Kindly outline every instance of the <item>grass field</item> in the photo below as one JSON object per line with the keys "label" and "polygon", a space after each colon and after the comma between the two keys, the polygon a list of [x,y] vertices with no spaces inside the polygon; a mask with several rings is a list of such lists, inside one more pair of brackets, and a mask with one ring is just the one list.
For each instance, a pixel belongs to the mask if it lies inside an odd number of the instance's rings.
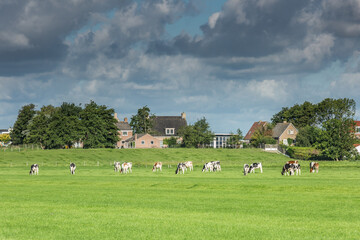
{"label": "grass field", "polygon": [[[281,177],[281,167],[289,159],[283,156],[252,149],[234,150],[193,149],[113,150],[96,150],[12,151],[0,151],[0,239],[281,239],[360,239],[360,162],[320,162],[320,172],[316,174],[309,174],[308,162],[300,162],[302,166],[302,176]],[[123,175],[114,172],[111,164],[115,161],[133,161],[133,174]],[[242,173],[242,164],[253,162],[263,162],[264,174],[257,173],[245,177]],[[178,175],[174,174],[176,163],[192,159],[195,166],[194,172]],[[222,172],[208,173],[201,173],[201,164],[211,160],[221,160]],[[151,173],[151,166],[154,161],[162,161],[164,165],[163,172]],[[31,163],[38,163],[40,167],[39,176],[28,176]],[[77,163],[76,175],[71,176],[68,167],[69,162]]]}

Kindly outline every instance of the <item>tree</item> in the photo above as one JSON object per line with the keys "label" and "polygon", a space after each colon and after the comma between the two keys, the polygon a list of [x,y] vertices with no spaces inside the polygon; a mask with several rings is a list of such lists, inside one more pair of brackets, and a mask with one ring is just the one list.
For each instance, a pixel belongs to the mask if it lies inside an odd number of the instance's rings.
{"label": "tree", "polygon": [[182,145],[186,147],[193,147],[197,148],[204,147],[209,144],[213,140],[214,136],[215,135],[211,132],[210,127],[207,121],[206,120],[204,116],[203,118],[199,120],[193,125],[189,125],[180,129],[179,131],[179,135],[183,138],[183,142]]}
{"label": "tree", "polygon": [[137,110],[139,111],[137,113],[137,114],[132,116],[131,120],[130,125],[135,133],[151,133],[153,125],[153,121],[156,115],[150,114],[150,110],[148,106],[147,108],[147,105]]}
{"label": "tree", "polygon": [[52,119],[52,115],[55,113],[56,109],[54,106],[50,105],[46,106],[43,106],[40,111],[37,111],[33,118],[29,121],[28,128],[29,133],[26,137],[24,141],[26,143],[32,143],[39,144],[43,148],[49,148],[48,143],[48,141],[51,136],[49,132],[49,125]]}
{"label": "tree", "polygon": [[12,143],[15,145],[23,144],[26,137],[28,133],[28,125],[30,120],[32,119],[36,112],[35,110],[35,106],[34,104],[30,104],[22,107],[19,111],[19,113],[16,121],[10,134],[11,140],[12,138]]}
{"label": "tree", "polygon": [[178,146],[177,140],[176,138],[172,136],[172,137],[166,139],[165,138],[163,142],[170,148],[172,148]]}
{"label": "tree", "polygon": [[281,108],[283,109],[272,117],[272,124],[276,126],[276,123],[281,123],[285,121],[292,123],[295,127],[300,128],[310,125],[310,126],[315,124],[316,122],[317,110],[316,112],[317,106],[309,102],[305,101],[302,105],[297,104],[290,108]]}
{"label": "tree", "polygon": [[83,128],[84,126],[84,136],[83,140],[84,144],[84,148],[114,148],[117,141],[119,141],[118,132],[117,126],[115,125],[117,121],[114,117],[114,109],[110,108],[109,110],[105,105],[98,106],[93,100],[88,104],[86,104],[83,110],[80,115]]}
{"label": "tree", "polygon": [[296,137],[296,146],[301,147],[311,147],[315,145],[318,142],[321,131],[322,130],[317,127],[313,126],[306,126],[304,127],[299,129],[299,131]]}
{"label": "tree", "polygon": [[355,139],[353,131],[354,127],[354,120],[350,119],[331,119],[324,122],[323,126],[323,130],[320,135],[320,141],[315,146],[322,151],[324,155],[332,159],[337,161],[342,160],[346,158],[351,158],[356,156],[356,152],[353,146]]}
{"label": "tree", "polygon": [[263,125],[258,128],[254,133],[251,139],[251,143],[254,147],[258,147],[262,144],[276,144],[276,140],[272,138],[272,126],[268,124],[267,125]]}
{"label": "tree", "polygon": [[243,135],[241,130],[239,129],[237,129],[237,134],[230,133],[232,134],[227,141],[227,146],[230,146],[232,148],[236,148],[240,146],[241,144],[241,140],[243,139]]}
{"label": "tree", "polygon": [[10,136],[10,134],[7,134],[3,133],[5,134],[0,134],[0,142],[1,142],[5,144],[9,143],[11,139]]}

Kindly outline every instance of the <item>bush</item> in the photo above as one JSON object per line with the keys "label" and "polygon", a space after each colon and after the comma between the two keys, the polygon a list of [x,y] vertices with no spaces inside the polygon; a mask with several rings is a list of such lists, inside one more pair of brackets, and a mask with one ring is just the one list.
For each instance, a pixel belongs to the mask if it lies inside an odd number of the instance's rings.
{"label": "bush", "polygon": [[288,147],[286,153],[288,155],[292,158],[303,160],[319,160],[324,158],[319,150],[316,149],[311,147]]}

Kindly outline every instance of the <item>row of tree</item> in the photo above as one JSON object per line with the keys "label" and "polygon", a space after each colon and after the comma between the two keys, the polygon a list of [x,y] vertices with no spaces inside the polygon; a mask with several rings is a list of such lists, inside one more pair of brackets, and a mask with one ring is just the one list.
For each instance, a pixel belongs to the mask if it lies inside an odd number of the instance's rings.
{"label": "row of tree", "polygon": [[81,142],[84,148],[98,148],[103,147],[110,148],[114,147],[116,143],[119,139],[116,124],[116,119],[113,117],[114,109],[109,109],[105,106],[96,104],[93,100],[83,107],[70,103],[63,103],[60,107],[55,107],[51,105],[43,106],[40,110],[36,110],[34,104],[25,105],[20,110],[12,131],[10,135],[11,136],[12,144],[16,145],[33,143],[38,144],[45,149],[54,149],[67,147],[71,147],[77,142]]}
{"label": "row of tree", "polygon": [[282,108],[282,110],[274,115],[271,122],[274,124],[285,121],[292,123],[299,129],[299,132],[296,139],[296,146],[305,147],[314,147],[322,151],[323,155],[334,160],[341,160],[347,158],[352,158],[358,156],[353,145],[356,141],[354,134],[355,131],[354,120],[356,105],[355,100],[346,98],[340,99],[335,99],[327,98],[317,104],[313,104],[309,102],[305,102],[302,104],[297,104],[289,108],[288,107]]}

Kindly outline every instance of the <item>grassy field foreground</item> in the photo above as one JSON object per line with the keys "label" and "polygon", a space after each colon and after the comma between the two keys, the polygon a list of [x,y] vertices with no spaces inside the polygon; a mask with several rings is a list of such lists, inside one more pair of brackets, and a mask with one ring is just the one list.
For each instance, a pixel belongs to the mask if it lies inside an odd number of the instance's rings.
{"label": "grassy field foreground", "polygon": [[[309,174],[308,162],[301,162],[303,171],[301,176],[284,177],[280,175],[281,166],[289,159],[281,155],[265,153],[258,150],[166,149],[164,150],[69,150],[14,152],[0,152],[0,239],[244,239],[359,239],[360,211],[360,164],[356,162],[320,162],[320,172],[316,174]],[[133,161],[134,165],[133,174],[123,175],[115,173],[110,165],[115,160]],[[188,172],[184,175],[174,175],[175,163],[191,159],[196,165],[194,172]],[[265,171],[244,177],[241,171],[242,164],[261,161]],[[211,160],[222,160],[222,172],[212,173],[201,173],[201,163]],[[29,164],[36,163],[40,164],[40,176],[28,176]],[[150,165],[155,161],[163,161],[165,165],[163,172],[153,173]],[[78,164],[77,174],[71,177],[68,167],[69,160]]]}

